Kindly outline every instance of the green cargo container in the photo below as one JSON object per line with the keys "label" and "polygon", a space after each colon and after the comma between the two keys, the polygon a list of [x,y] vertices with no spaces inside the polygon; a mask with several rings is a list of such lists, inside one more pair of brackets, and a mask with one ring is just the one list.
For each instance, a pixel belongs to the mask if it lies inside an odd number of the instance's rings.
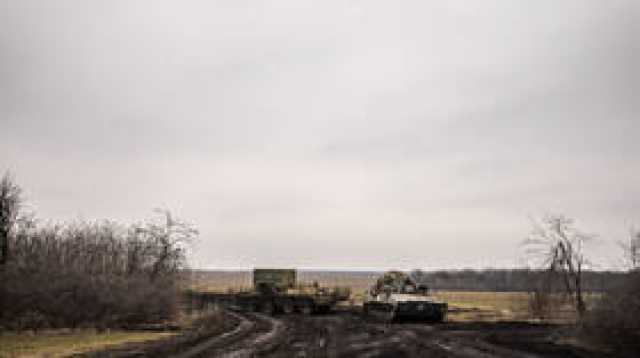
{"label": "green cargo container", "polygon": [[296,283],[296,269],[270,269],[262,268],[260,269],[254,269],[253,274],[253,286],[256,291],[263,293],[279,293],[286,292],[287,289],[295,287]]}

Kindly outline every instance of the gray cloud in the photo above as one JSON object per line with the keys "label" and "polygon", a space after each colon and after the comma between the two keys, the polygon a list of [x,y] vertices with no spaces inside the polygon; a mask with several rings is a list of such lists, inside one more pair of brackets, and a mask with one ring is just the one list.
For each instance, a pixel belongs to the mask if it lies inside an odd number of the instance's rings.
{"label": "gray cloud", "polygon": [[392,6],[378,1],[294,1],[282,2],[194,1],[182,4],[160,1],[0,1],[0,168],[14,170],[40,215],[61,218],[70,216],[130,218],[144,216],[153,206],[166,205],[198,223],[204,235],[193,261],[200,266],[298,265],[318,267],[359,266],[500,266],[516,264],[519,240],[529,231],[527,215],[558,210],[576,218],[587,229],[602,233],[607,259],[618,254],[610,242],[626,233],[626,223],[638,219],[640,102],[639,44],[640,7],[634,1],[535,1],[493,1],[476,4],[454,1],[409,2]]}

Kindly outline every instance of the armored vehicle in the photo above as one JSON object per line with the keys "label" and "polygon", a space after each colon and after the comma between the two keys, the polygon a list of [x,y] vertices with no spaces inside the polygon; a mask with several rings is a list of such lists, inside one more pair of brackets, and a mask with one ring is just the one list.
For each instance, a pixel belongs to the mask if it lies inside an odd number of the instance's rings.
{"label": "armored vehicle", "polygon": [[363,306],[364,313],[388,322],[395,321],[418,321],[441,322],[447,319],[446,318],[448,307],[447,303],[438,301],[428,295],[428,286],[418,283],[404,273],[399,271],[389,271],[379,278],[373,286],[369,290]]}
{"label": "armored vehicle", "polygon": [[240,310],[261,312],[266,314],[281,313],[287,314],[297,312],[305,314],[329,311],[338,301],[348,299],[351,293],[343,288],[329,288],[319,287],[316,283],[309,285],[297,284],[297,271],[293,269],[253,269],[253,286],[251,290],[233,293],[201,293],[200,297],[204,300],[217,303]]}

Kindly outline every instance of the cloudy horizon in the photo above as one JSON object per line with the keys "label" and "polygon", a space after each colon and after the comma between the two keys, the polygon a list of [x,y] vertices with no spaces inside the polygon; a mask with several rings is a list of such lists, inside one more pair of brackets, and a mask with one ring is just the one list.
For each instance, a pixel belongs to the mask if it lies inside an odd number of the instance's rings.
{"label": "cloudy horizon", "polygon": [[630,1],[490,1],[470,4],[462,1],[387,2],[377,1],[142,1],[0,1],[0,171],[10,170],[24,189],[28,204],[41,217],[59,220],[77,217],[129,221],[147,218],[154,207],[167,207],[200,229],[201,237],[191,257],[194,268],[281,266],[325,268],[457,268],[514,267],[523,263],[521,242],[531,229],[529,218],[557,212],[576,219],[577,227],[600,236],[590,249],[597,268],[617,268],[620,251],[615,241],[624,239],[631,225],[640,226],[640,99],[640,42],[640,3]]}

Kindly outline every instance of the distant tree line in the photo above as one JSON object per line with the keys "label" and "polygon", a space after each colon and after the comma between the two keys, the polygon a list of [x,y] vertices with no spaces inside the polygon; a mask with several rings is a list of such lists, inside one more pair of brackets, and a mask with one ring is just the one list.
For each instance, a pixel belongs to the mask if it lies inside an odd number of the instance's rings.
{"label": "distant tree line", "polygon": [[[478,291],[507,292],[530,292],[539,280],[548,276],[548,270],[542,269],[483,269],[437,270],[433,271],[421,270],[415,270],[409,273],[417,282],[426,284],[431,290]],[[347,285],[367,290],[385,271],[310,271],[300,270],[299,279],[306,281],[317,281],[325,285]],[[592,292],[603,292],[624,282],[627,273],[620,271],[601,271],[583,270],[584,290]],[[225,279],[229,281],[233,279],[238,282],[250,282],[249,271],[233,272],[216,273],[213,277],[219,277],[222,273],[229,277]],[[551,288],[556,292],[564,291],[564,284],[557,274],[551,282]],[[206,271],[200,274],[206,275]]]}
{"label": "distant tree line", "polygon": [[20,211],[20,189],[6,174],[0,183],[0,248],[2,248],[0,266],[0,328],[14,329],[68,327],[120,327],[141,323],[158,322],[172,317],[178,307],[177,294],[180,272],[186,266],[185,244],[196,236],[196,230],[173,217],[169,211],[160,211],[157,219],[135,225],[123,225],[109,221],[99,222],[77,221],[65,223],[43,223]]}
{"label": "distant tree line", "polygon": [[[422,271],[421,279],[428,284],[431,289],[444,290],[475,291],[489,291],[502,292],[517,291],[528,292],[532,289],[534,284],[549,274],[547,270],[529,269],[497,269],[475,270],[454,270]],[[625,277],[625,272],[609,271],[596,271],[584,270],[583,275],[583,287],[584,291],[599,292],[605,291],[623,281]],[[556,292],[564,290],[564,284],[559,276],[551,282],[551,289]]]}

